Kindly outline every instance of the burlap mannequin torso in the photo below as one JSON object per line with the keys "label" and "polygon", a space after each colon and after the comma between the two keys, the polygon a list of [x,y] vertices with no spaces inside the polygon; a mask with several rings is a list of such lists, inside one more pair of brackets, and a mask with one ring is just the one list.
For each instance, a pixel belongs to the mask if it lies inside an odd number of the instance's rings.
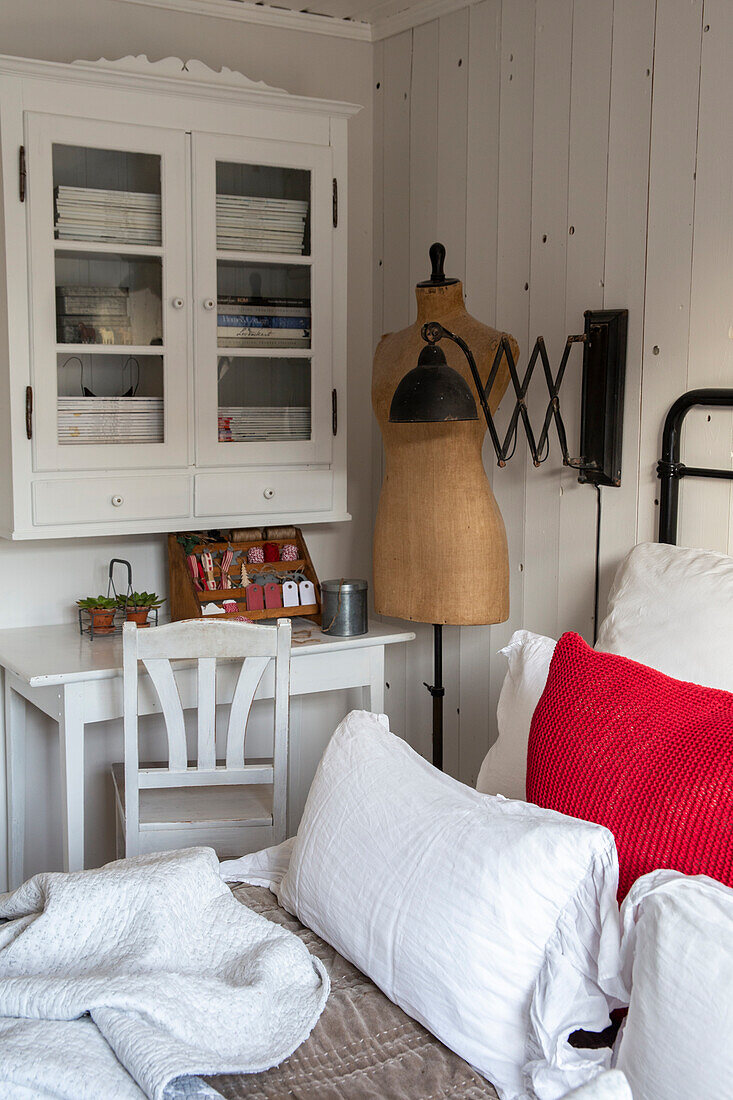
{"label": "burlap mannequin torso", "polygon": [[[400,379],[415,366],[424,343],[419,332],[425,322],[435,320],[464,339],[472,351],[483,381],[487,379],[501,333],[477,321],[466,312],[461,283],[444,286],[417,287],[418,319],[410,328],[383,337],[376,351],[373,371],[372,402],[384,440],[386,464],[374,536],[374,592],[376,613],[419,622],[462,625],[484,624],[505,621],[509,614],[507,541],[503,521],[486,476],[482,460],[482,448],[486,427],[480,408],[478,421],[417,424],[389,423],[390,402]],[[449,365],[464,375],[476,397],[468,365],[459,347],[445,339],[440,344]],[[488,398],[493,413],[506,389],[509,374],[503,365]],[[519,348],[511,337],[516,361]]]}

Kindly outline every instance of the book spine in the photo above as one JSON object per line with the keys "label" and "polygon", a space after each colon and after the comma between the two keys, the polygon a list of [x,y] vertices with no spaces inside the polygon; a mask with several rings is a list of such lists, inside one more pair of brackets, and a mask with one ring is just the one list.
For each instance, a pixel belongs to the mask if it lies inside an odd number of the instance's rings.
{"label": "book spine", "polygon": [[306,329],[310,327],[310,318],[291,316],[262,315],[256,316],[244,314],[239,315],[219,314],[217,318],[218,327],[279,329]]}
{"label": "book spine", "polygon": [[311,302],[309,298],[288,297],[246,296],[223,295],[218,298],[218,306],[242,305],[249,306],[275,306],[306,307],[310,310]]}
{"label": "book spine", "polygon": [[307,339],[296,339],[276,337],[263,337],[258,335],[257,337],[218,337],[218,345],[220,349],[227,348],[307,348],[311,345]]}

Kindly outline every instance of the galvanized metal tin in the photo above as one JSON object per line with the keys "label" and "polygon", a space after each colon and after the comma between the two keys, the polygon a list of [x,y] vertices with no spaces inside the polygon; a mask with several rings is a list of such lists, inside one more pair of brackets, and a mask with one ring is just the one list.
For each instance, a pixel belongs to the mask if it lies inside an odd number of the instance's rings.
{"label": "galvanized metal tin", "polygon": [[322,605],[322,631],[326,634],[336,636],[355,636],[365,634],[368,629],[368,616],[367,603],[368,581],[359,579],[342,579],[328,580],[321,582]]}

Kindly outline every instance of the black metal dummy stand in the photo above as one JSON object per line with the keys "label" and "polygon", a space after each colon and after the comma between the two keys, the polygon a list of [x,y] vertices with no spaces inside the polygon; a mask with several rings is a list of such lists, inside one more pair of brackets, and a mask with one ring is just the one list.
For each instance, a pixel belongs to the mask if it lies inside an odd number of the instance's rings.
{"label": "black metal dummy stand", "polygon": [[424,683],[432,698],[433,704],[433,765],[441,771],[443,767],[443,702],[445,694],[443,683],[442,656],[442,625],[433,623],[434,639],[434,685]]}

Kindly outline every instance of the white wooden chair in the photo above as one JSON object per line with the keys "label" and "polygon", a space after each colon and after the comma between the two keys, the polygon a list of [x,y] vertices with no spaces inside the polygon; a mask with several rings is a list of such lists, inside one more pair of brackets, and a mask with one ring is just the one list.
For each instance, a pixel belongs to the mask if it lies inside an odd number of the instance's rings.
{"label": "white wooden chair", "polygon": [[[117,816],[117,857],[203,844],[212,846],[223,859],[285,840],[287,821],[290,648],[291,623],[282,618],[276,627],[251,625],[228,620],[190,620],[139,630],[133,622],[123,625],[124,763],[112,766]],[[168,764],[138,764],[138,659],[143,663],[158,698],[167,729]],[[273,658],[275,690],[273,758],[245,763],[245,731],[255,692],[268,665]],[[197,661],[197,761],[188,761],[183,705],[170,662],[174,660]],[[220,666],[219,678],[234,679],[226,738],[226,760],[217,763],[215,746],[216,720],[217,661],[241,661],[241,668],[231,664]]]}

